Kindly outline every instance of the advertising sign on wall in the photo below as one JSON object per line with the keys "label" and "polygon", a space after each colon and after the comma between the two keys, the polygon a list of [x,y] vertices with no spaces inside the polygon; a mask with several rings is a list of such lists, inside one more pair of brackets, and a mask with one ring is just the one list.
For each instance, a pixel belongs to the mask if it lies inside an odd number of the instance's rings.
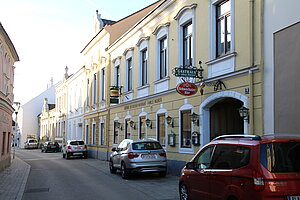
{"label": "advertising sign on wall", "polygon": [[177,92],[182,95],[188,96],[193,95],[197,92],[198,88],[197,87],[194,83],[187,82],[183,82],[183,83],[178,84],[176,88]]}

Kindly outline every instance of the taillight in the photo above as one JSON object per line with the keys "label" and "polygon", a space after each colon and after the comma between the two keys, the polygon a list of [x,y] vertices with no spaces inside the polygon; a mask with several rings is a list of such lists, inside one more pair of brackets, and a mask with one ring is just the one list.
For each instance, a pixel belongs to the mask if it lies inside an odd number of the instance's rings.
{"label": "taillight", "polygon": [[168,156],[166,154],[166,152],[161,153],[159,155],[163,157],[164,157]]}
{"label": "taillight", "polygon": [[71,146],[68,146],[68,149],[71,149]]}
{"label": "taillight", "polygon": [[263,190],[265,186],[264,183],[264,179],[262,175],[258,172],[257,171],[253,171],[253,182],[254,190],[261,191]]}
{"label": "taillight", "polygon": [[129,159],[133,159],[139,156],[139,154],[135,153],[128,153],[128,157]]}

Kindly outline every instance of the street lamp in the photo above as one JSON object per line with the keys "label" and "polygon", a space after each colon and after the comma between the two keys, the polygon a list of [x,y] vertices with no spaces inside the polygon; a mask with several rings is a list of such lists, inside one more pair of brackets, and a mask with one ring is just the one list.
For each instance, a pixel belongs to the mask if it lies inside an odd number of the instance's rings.
{"label": "street lamp", "polygon": [[18,125],[17,118],[18,112],[20,108],[20,102],[15,102],[14,101],[13,106],[15,110],[15,124],[16,128],[15,126],[15,131],[13,139],[14,139],[13,144],[14,144],[13,155],[13,159],[15,159],[15,154],[16,138],[18,129]]}
{"label": "street lamp", "polygon": [[147,127],[151,127],[149,128],[152,129],[152,122],[148,117],[145,122],[146,122]]}
{"label": "street lamp", "polygon": [[249,124],[249,109],[243,106],[240,108],[239,107],[239,111],[240,117],[247,121]]}
{"label": "street lamp", "polygon": [[167,119],[167,124],[172,126],[173,129],[174,125],[174,120],[171,116],[167,116],[166,121]]}
{"label": "street lamp", "polygon": [[190,116],[193,123],[197,125],[198,126],[199,115],[193,112]]}

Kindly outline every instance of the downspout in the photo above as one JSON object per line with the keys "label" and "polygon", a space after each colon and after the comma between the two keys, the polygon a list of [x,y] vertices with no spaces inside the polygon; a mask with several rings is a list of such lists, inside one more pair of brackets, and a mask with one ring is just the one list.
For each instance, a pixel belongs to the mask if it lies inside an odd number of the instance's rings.
{"label": "downspout", "polygon": [[249,97],[249,121],[249,134],[254,134],[254,119],[253,121],[254,115],[254,87],[253,74],[252,67],[254,67],[254,47],[255,43],[254,38],[254,0],[249,0],[249,17],[250,33],[249,37],[250,41],[250,50],[249,52],[250,56],[250,60],[249,79],[249,92],[250,90]]}

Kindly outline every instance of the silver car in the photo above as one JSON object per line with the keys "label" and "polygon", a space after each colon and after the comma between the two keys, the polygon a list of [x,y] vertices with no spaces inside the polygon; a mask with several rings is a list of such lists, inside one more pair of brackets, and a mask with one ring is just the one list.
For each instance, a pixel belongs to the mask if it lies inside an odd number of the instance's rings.
{"label": "silver car", "polygon": [[34,139],[28,139],[25,143],[24,147],[26,148],[24,149],[37,149],[38,147],[38,140]]}
{"label": "silver car", "polygon": [[167,170],[167,158],[165,150],[163,149],[161,145],[158,141],[149,139],[145,140],[137,140],[125,139],[119,144],[117,148],[113,148],[110,157],[109,167],[111,173],[116,173],[117,169],[121,171],[122,178],[127,179],[131,173],[158,172],[161,177],[166,176]]}
{"label": "silver car", "polygon": [[88,157],[87,147],[86,146],[82,140],[68,140],[66,144],[64,145],[62,149],[63,153],[63,158],[69,159],[72,156],[78,156],[86,158]]}

